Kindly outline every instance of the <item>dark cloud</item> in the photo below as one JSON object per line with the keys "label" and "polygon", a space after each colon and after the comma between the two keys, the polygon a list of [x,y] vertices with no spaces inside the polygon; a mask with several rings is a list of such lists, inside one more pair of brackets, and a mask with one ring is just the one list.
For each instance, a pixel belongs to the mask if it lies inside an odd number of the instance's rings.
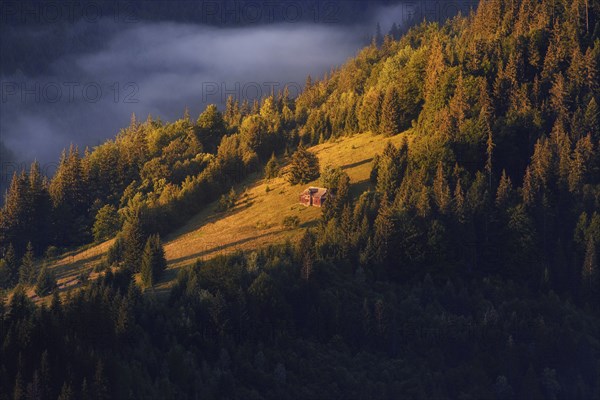
{"label": "dark cloud", "polygon": [[[195,116],[209,103],[222,104],[228,94],[251,100],[288,85],[293,95],[302,86],[308,73],[318,78],[335,66],[339,66],[369,42],[379,20],[385,33],[393,22],[409,24],[432,11],[402,4],[364,6],[363,2],[332,3],[340,8],[339,23],[316,22],[241,24],[237,26],[219,26],[194,23],[136,20],[132,24],[105,17],[92,23],[83,19],[70,23],[53,24],[21,25],[5,31],[0,44],[3,50],[2,71],[7,71],[0,77],[0,141],[16,155],[13,159],[26,162],[37,159],[44,163],[55,163],[62,149],[72,143],[83,147],[96,145],[113,136],[128,123],[132,112],[142,119],[149,114],[168,120],[179,118],[186,105]],[[357,14],[348,12],[357,7],[363,7],[362,23],[356,24]],[[343,17],[345,9],[354,19]],[[328,15],[324,9],[320,16]]]}
{"label": "dark cloud", "polygon": [[339,65],[355,53],[365,39],[365,28],[299,24],[279,24],[227,29],[198,25],[164,22],[150,23],[146,22],[119,29],[106,22],[106,43],[97,51],[67,55],[54,61],[45,75],[35,76],[18,73],[2,78],[2,116],[0,129],[4,143],[24,160],[54,161],[62,148],[72,142],[81,146],[97,144],[114,135],[122,127],[127,125],[132,111],[142,119],[149,113],[167,120],[178,118],[186,106],[196,115],[209,103],[221,104],[228,94],[251,100],[274,89],[281,90],[287,84],[294,90],[302,86],[306,75],[321,76],[333,66]]}

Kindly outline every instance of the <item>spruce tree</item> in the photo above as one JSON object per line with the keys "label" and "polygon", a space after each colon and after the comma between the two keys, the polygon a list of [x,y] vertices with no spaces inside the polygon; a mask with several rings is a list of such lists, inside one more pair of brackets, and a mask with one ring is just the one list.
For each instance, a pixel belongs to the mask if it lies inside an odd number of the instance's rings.
{"label": "spruce tree", "polygon": [[377,183],[376,187],[379,192],[388,196],[389,200],[394,198],[394,193],[401,183],[405,175],[408,162],[408,148],[406,140],[403,140],[399,148],[397,148],[390,142],[387,143],[382,155],[378,158],[377,171],[376,175]]}
{"label": "spruce tree", "polygon": [[590,235],[587,245],[586,250],[583,267],[581,272],[582,276],[582,282],[584,290],[586,294],[591,294],[595,291],[597,291],[598,279],[598,264],[597,257],[596,244],[594,238]]}
{"label": "spruce tree", "polygon": [[4,259],[8,273],[10,287],[18,283],[19,277],[19,261],[16,255],[15,250],[12,244],[9,245],[4,256]]}
{"label": "spruce tree", "polygon": [[53,273],[47,267],[43,267],[38,275],[35,289],[35,293],[40,297],[44,296],[52,292],[57,286],[57,282],[55,277]]}
{"label": "spruce tree", "polygon": [[73,390],[72,390],[71,386],[66,383],[68,382],[64,382],[59,395],[58,400],[73,400],[74,398]]}
{"label": "spruce tree", "polygon": [[9,288],[11,285],[10,273],[7,267],[7,263],[4,259],[0,259],[0,288]]}
{"label": "spruce tree", "polygon": [[314,180],[319,177],[320,173],[319,161],[316,155],[306,149],[301,144],[292,156],[290,168],[288,175],[288,180],[291,184],[306,183]]}
{"label": "spruce tree", "polygon": [[21,262],[21,266],[19,272],[19,282],[26,285],[33,284],[37,278],[36,269],[34,261],[34,253],[33,248],[31,242],[28,242],[25,254]]}
{"label": "spruce tree", "polygon": [[454,192],[453,205],[453,209],[455,214],[457,218],[460,223],[464,223],[466,219],[466,202],[465,195],[464,191],[462,187],[460,177],[457,181]]}
{"label": "spruce tree", "polygon": [[64,150],[59,165],[59,166],[50,184],[49,188],[54,210],[54,226],[55,244],[63,246],[67,246],[81,243],[89,234],[89,229],[85,222],[87,215],[88,208],[87,195],[87,190],[83,174],[81,159],[78,149],[72,145],[68,153]]}
{"label": "spruce tree", "polygon": [[142,282],[145,287],[150,287],[154,285],[161,276],[166,267],[166,261],[163,248],[160,241],[160,237],[157,235],[151,235],[148,239],[145,246],[142,258],[141,267],[141,276]]}
{"label": "spruce tree", "polygon": [[390,204],[386,195],[384,196],[374,223],[374,231],[375,229],[374,241],[376,249],[375,254],[377,261],[384,263],[387,259],[390,246],[390,240],[394,232],[395,227],[394,220],[394,212]]}
{"label": "spruce tree", "polygon": [[211,150],[211,151],[215,149],[221,138],[226,132],[226,127],[225,122],[221,113],[214,104],[210,104],[198,118],[196,124],[199,131],[199,137],[205,148]]}
{"label": "spruce tree", "polygon": [[512,183],[505,170],[503,170],[498,187],[495,202],[498,209],[502,210],[506,208],[511,205],[513,198],[514,193]]}
{"label": "spruce tree", "polygon": [[265,178],[268,179],[276,178],[279,172],[279,164],[276,158],[274,152],[271,157],[267,163],[265,167]]}
{"label": "spruce tree", "polygon": [[48,188],[48,184],[46,179],[42,174],[39,163],[36,160],[31,166],[29,174],[29,190],[31,213],[30,217],[31,223],[28,239],[32,241],[33,247],[37,250],[39,255],[50,243],[50,219],[52,208],[52,204]]}
{"label": "spruce tree", "polygon": [[126,222],[123,231],[123,241],[124,246],[123,253],[123,260],[127,269],[133,272],[140,272],[141,260],[143,252],[145,240],[146,239],[140,219],[139,213],[134,213]]}
{"label": "spruce tree", "polygon": [[381,111],[380,130],[381,133],[386,136],[391,136],[400,132],[402,128],[402,121],[400,97],[399,98],[398,91],[392,86],[387,89],[384,98]]}
{"label": "spruce tree", "polygon": [[0,243],[11,243],[15,246],[18,253],[22,254],[25,249],[31,218],[29,203],[30,196],[29,192],[28,177],[27,172],[23,171],[20,174],[14,173],[5,199],[5,203],[0,213]]}
{"label": "spruce tree", "polygon": [[113,236],[118,231],[120,223],[118,214],[116,208],[112,205],[109,204],[104,206],[98,210],[93,228],[93,236],[95,241],[98,242],[108,239]]}
{"label": "spruce tree", "polygon": [[600,111],[596,101],[593,96],[587,105],[584,116],[585,124],[587,131],[592,134],[592,136],[596,141],[600,140]]}
{"label": "spruce tree", "polygon": [[443,165],[440,160],[438,163],[436,174],[433,185],[435,199],[438,209],[440,213],[444,214],[448,211],[452,198],[450,188],[444,173]]}

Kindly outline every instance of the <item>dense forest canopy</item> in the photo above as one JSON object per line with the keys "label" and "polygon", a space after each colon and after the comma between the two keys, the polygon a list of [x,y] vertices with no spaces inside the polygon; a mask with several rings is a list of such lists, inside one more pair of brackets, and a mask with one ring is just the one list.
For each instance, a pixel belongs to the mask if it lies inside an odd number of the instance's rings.
{"label": "dense forest canopy", "polygon": [[[143,121],[136,118],[112,140],[82,152],[75,147],[65,150],[54,178],[45,179],[37,164],[13,177],[0,218],[0,282],[7,296],[0,310],[0,398],[317,398],[600,398],[600,274],[597,267],[600,247],[600,79],[600,1],[486,0],[473,12],[441,23],[423,22],[402,36],[392,33],[377,39],[344,65],[320,79],[307,78],[303,93],[293,99],[286,90],[250,104],[230,98],[223,112],[212,104],[196,118],[185,112],[182,119],[168,123],[149,116]],[[165,269],[160,239],[252,173],[303,157],[311,145],[369,131],[389,137],[404,132],[400,146],[389,145],[372,163],[372,189],[352,198],[344,172],[326,175],[336,196],[325,206],[317,232],[308,229],[300,241],[202,261],[181,271],[167,299],[157,298],[150,289]],[[50,306],[33,306],[24,289],[34,284],[41,294],[54,291],[52,275],[37,262],[54,253],[116,236],[98,277],[81,290],[61,298],[55,290]]]}

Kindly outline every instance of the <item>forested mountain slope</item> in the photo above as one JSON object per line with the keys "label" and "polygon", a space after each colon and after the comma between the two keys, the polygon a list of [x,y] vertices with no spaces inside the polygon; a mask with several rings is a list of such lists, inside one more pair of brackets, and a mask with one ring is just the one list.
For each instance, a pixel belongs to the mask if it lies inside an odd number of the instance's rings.
{"label": "forested mountain slope", "polygon": [[[81,397],[89,391],[96,396],[172,397],[307,398],[321,397],[518,398],[590,398],[600,396],[599,365],[600,127],[598,64],[600,60],[600,3],[596,1],[515,1],[484,0],[474,14],[457,17],[441,26],[424,22],[397,41],[388,36],[380,46],[376,42],[319,81],[308,78],[304,91],[296,100],[281,92],[252,105],[230,100],[223,114],[211,105],[195,121],[188,115],[172,123],[133,120],[115,139],[81,155],[74,147],[63,155],[57,174],[47,183],[36,165],[14,178],[0,217],[0,239],[6,254],[0,268],[5,287],[33,284],[38,274],[34,257],[117,236],[93,282],[61,302],[56,294],[49,308],[34,308],[18,286],[8,300],[2,321],[2,394],[40,390],[52,397]],[[181,270],[167,300],[155,298],[152,288],[166,264],[156,232],[166,238],[222,195],[223,210],[231,206],[227,192],[253,172],[271,175],[285,159],[304,167],[287,175],[292,183],[313,181],[314,156],[303,147],[363,135],[368,131],[390,137],[404,131],[402,141],[387,145],[371,163],[372,189],[351,196],[347,174],[321,171],[337,197],[322,212],[318,223],[297,241],[205,260]],[[43,267],[36,286],[42,291],[53,278]]]}

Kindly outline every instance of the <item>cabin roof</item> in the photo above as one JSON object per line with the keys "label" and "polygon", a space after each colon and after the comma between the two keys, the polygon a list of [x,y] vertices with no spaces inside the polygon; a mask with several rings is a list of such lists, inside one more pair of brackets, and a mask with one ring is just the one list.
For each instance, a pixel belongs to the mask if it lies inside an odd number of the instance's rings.
{"label": "cabin roof", "polygon": [[327,194],[328,190],[327,188],[311,187],[309,187],[302,192],[302,195],[309,194],[313,195],[311,196],[316,196],[321,197]]}

